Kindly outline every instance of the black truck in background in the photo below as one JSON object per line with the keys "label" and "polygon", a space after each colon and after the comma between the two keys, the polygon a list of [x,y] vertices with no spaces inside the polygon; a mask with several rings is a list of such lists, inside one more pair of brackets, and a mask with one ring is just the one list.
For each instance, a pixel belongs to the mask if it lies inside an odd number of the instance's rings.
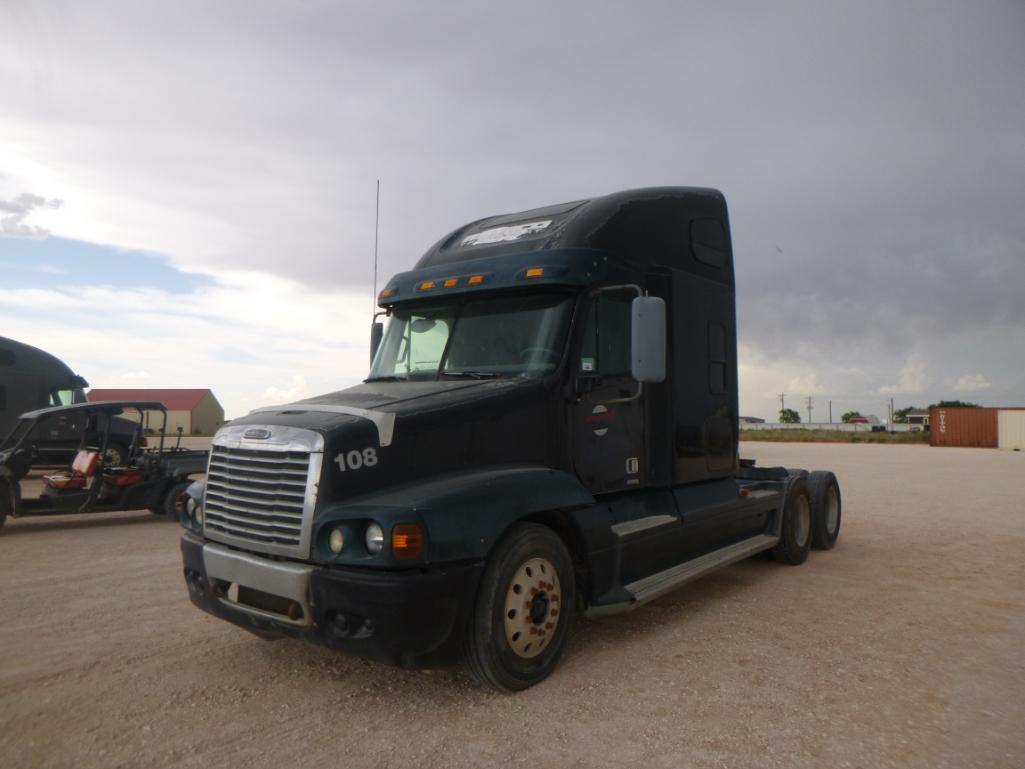
{"label": "black truck in background", "polygon": [[220,430],[214,438],[207,478],[187,491],[181,543],[188,594],[198,607],[266,638],[292,636],[408,667],[464,662],[479,682],[504,691],[521,690],[544,679],[555,668],[576,613],[599,615],[629,611],[712,570],[765,551],[786,565],[803,563],[810,547],[832,548],[840,528],[840,491],[833,473],[756,467],[738,456],[737,359],[733,255],[725,199],[716,189],[680,188],[642,189],[480,220],[453,231],[428,250],[412,271],[395,276],[378,296],[389,328],[374,330],[372,371],[363,385],[284,406],[260,409]]}
{"label": "black truck in background", "polygon": [[[11,431],[22,414],[44,408],[86,403],[88,382],[55,356],[30,345],[0,336],[0,440]],[[80,412],[68,412],[54,419],[41,423],[29,438],[28,447],[35,465],[56,466],[70,463],[79,447],[86,424]],[[110,440],[107,452],[108,464],[123,465],[129,460],[129,447],[139,443],[140,426],[129,419],[115,417],[110,426]]]}

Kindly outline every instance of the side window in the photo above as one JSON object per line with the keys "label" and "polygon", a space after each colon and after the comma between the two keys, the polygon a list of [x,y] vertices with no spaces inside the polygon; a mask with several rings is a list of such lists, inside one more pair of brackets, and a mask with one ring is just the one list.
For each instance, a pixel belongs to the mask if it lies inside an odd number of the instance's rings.
{"label": "side window", "polygon": [[728,249],[725,231],[722,224],[718,219],[693,219],[690,229],[692,252],[696,260],[712,267],[723,268],[727,262]]}
{"label": "side window", "polygon": [[55,406],[70,405],[75,402],[74,397],[74,391],[70,390],[53,390],[50,395],[50,405]]}
{"label": "side window", "polygon": [[596,373],[602,376],[621,376],[631,374],[631,333],[632,301],[636,294],[631,291],[600,292],[591,306],[581,352],[579,369],[581,373]]}

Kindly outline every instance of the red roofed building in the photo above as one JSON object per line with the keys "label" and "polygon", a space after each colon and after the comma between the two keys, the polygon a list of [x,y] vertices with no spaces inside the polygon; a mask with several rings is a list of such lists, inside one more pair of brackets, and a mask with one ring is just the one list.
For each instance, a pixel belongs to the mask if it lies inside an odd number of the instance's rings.
{"label": "red roofed building", "polygon": [[[224,421],[224,411],[210,389],[114,389],[92,388],[86,395],[90,402],[129,400],[159,401],[167,407],[167,433],[174,435],[180,426],[185,434],[213,434]],[[157,412],[146,412],[143,425],[155,431],[161,430],[162,416]]]}

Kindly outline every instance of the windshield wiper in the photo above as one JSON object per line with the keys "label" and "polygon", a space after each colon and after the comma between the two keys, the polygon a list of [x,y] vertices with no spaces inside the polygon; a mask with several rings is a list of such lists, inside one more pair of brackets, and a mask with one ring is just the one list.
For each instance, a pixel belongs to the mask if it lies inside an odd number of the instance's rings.
{"label": "windshield wiper", "polygon": [[388,375],[386,376],[381,376],[368,378],[364,380],[365,383],[372,382],[384,382],[407,381],[408,377],[401,377],[394,375]]}
{"label": "windshield wiper", "polygon": [[452,377],[458,377],[478,379],[486,379],[499,378],[503,376],[501,373],[484,371],[447,371],[445,372],[441,372],[443,376]]}

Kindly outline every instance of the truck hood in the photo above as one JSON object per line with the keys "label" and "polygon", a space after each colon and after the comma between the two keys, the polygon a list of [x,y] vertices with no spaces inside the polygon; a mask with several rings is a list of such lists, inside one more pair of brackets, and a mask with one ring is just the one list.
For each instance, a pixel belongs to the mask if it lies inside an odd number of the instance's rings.
{"label": "truck hood", "polygon": [[[552,409],[553,394],[543,381],[524,379],[493,379],[468,381],[372,382],[291,404],[260,409],[221,428],[213,443],[259,451],[276,443],[305,446],[306,450],[323,451],[323,470],[320,477],[319,506],[414,480],[473,468],[513,464],[551,465],[559,423]],[[295,433],[296,429],[314,432],[319,438],[311,443],[310,434]]]}
{"label": "truck hood", "polygon": [[424,381],[418,382],[367,382],[353,387],[290,404],[257,409],[246,416],[232,421],[230,425],[269,424],[308,429],[327,435],[355,419],[369,419],[377,424],[393,422],[395,418],[455,408],[461,405],[497,396],[514,388],[536,383],[528,380],[493,379],[489,380]]}

